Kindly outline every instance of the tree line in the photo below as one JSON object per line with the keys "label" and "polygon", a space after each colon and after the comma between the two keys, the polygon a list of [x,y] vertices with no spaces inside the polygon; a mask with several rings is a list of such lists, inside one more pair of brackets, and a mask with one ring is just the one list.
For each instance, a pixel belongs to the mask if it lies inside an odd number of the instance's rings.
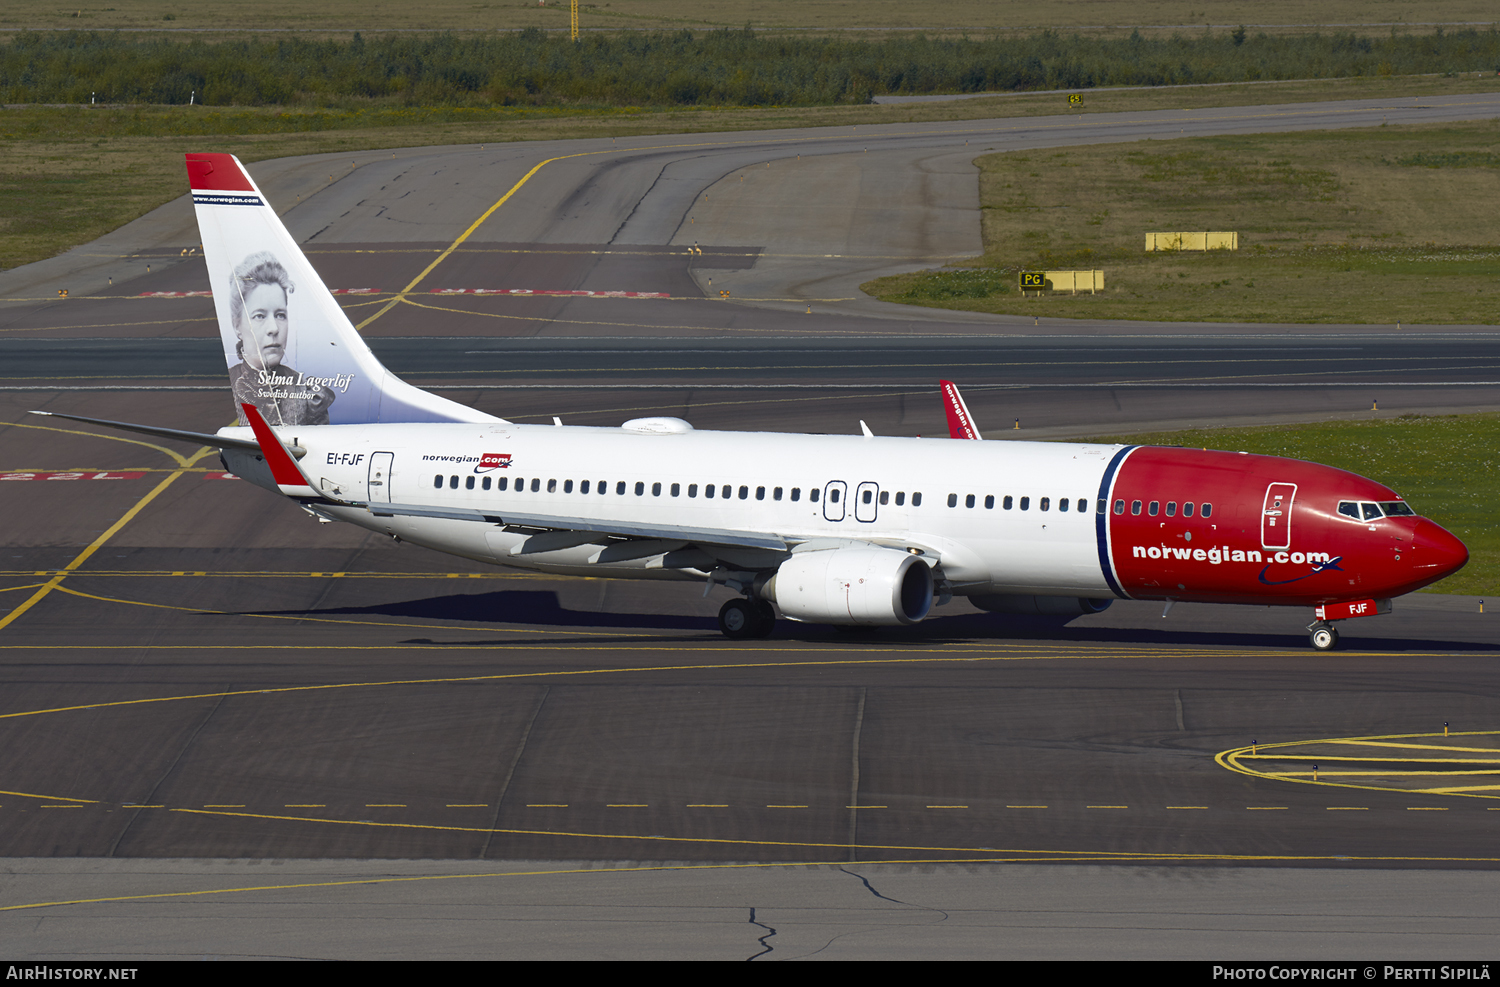
{"label": "tree line", "polygon": [[145,38],[98,32],[22,32],[0,44],[0,103],[112,103],[265,106],[329,105],[372,101],[411,106],[721,106],[859,104],[876,96],[990,92],[1500,70],[1500,33],[1493,29],[1406,35],[1202,33],[1108,38],[1055,32],[987,37],[791,37],[743,29],[697,32],[590,34],[577,41],[536,29],[490,34],[398,34],[342,39],[262,38],[216,41]]}

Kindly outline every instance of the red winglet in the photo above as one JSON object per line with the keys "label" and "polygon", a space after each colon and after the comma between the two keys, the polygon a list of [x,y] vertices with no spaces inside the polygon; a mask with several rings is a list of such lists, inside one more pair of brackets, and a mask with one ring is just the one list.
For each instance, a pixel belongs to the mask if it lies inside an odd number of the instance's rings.
{"label": "red winglet", "polygon": [[185,155],[191,189],[206,191],[234,191],[253,192],[254,186],[233,155],[222,153],[189,153]]}
{"label": "red winglet", "polygon": [[977,440],[982,438],[976,427],[956,385],[952,381],[942,380],[940,384],[944,399],[946,414],[951,438]]}
{"label": "red winglet", "polygon": [[283,492],[291,496],[321,496],[311,486],[308,480],[253,404],[242,403],[241,408],[251,426],[275,481]]}

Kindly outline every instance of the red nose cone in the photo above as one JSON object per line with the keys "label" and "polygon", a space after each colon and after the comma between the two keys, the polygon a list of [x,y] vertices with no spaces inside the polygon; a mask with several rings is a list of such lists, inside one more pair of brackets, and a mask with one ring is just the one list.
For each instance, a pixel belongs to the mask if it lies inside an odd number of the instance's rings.
{"label": "red nose cone", "polygon": [[1423,520],[1417,527],[1413,536],[1414,551],[1412,557],[1414,568],[1425,580],[1434,581],[1455,572],[1466,564],[1469,558],[1468,550],[1461,541],[1448,531],[1431,521]]}

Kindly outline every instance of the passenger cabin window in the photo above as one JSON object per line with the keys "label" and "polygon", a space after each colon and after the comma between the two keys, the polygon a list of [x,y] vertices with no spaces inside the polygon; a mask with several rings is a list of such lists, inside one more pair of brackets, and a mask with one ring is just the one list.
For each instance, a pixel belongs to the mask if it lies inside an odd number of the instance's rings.
{"label": "passenger cabin window", "polygon": [[914,492],[912,495],[912,507],[921,507],[922,497],[921,492]]}
{"label": "passenger cabin window", "polygon": [[1190,502],[1185,502],[1182,507],[1182,515],[1185,517],[1192,517],[1194,513],[1194,503]]}
{"label": "passenger cabin window", "polygon": [[1131,504],[1131,512],[1133,516],[1137,516],[1141,514],[1142,508],[1142,502],[1138,500],[1134,500]]}
{"label": "passenger cabin window", "polygon": [[1029,510],[1030,502],[1030,498],[1024,496],[1020,498],[1020,510],[1025,511]]}
{"label": "passenger cabin window", "polygon": [[449,483],[450,489],[457,489],[459,482],[459,477],[456,475],[451,475]]}
{"label": "passenger cabin window", "polygon": [[491,477],[485,476],[482,481],[482,489],[486,491],[491,490],[492,481]]}
{"label": "passenger cabin window", "polygon": [[800,488],[792,488],[790,496],[791,501],[796,502],[800,500],[801,493]]}
{"label": "passenger cabin window", "polygon": [[957,495],[954,493],[949,493],[947,500],[947,505],[950,509],[956,507],[957,503]]}
{"label": "passenger cabin window", "polygon": [[1040,499],[1039,507],[1041,511],[1048,511],[1050,506],[1050,498],[1044,497]]}
{"label": "passenger cabin window", "polygon": [[994,509],[995,499],[993,495],[986,495],[984,505],[986,509]]}
{"label": "passenger cabin window", "polygon": [[497,483],[497,490],[502,491],[506,491],[508,488],[508,477],[500,477]]}
{"label": "passenger cabin window", "polygon": [[1060,498],[1058,507],[1060,511],[1065,512],[1069,510],[1069,500],[1066,498]]}
{"label": "passenger cabin window", "polygon": [[1002,501],[1002,508],[1005,510],[1009,510],[1013,509],[1013,497],[1010,495],[1006,495]]}
{"label": "passenger cabin window", "polygon": [[896,493],[895,502],[896,506],[904,506],[906,495],[904,491]]}
{"label": "passenger cabin window", "polygon": [[531,481],[530,490],[534,493],[539,491],[540,487],[540,478],[533,478]]}
{"label": "passenger cabin window", "polygon": [[698,484],[690,484],[688,487],[688,496],[691,498],[696,498],[698,493]]}
{"label": "passenger cabin window", "polygon": [[1172,517],[1176,515],[1177,506],[1176,502],[1167,502],[1165,512],[1167,517]]}
{"label": "passenger cabin window", "polygon": [[443,485],[443,479],[441,475],[436,475],[434,478],[434,489],[440,489]]}
{"label": "passenger cabin window", "polygon": [[811,488],[808,493],[809,502],[814,503],[818,503],[819,491],[817,488]]}
{"label": "passenger cabin window", "polygon": [[1149,502],[1148,513],[1151,516],[1157,516],[1159,509],[1159,502],[1155,501]]}
{"label": "passenger cabin window", "polygon": [[975,495],[971,494],[968,494],[965,499],[965,506],[968,508],[974,508],[976,501]]}
{"label": "passenger cabin window", "polygon": [[1208,503],[1204,503],[1201,507],[1201,517],[1206,518],[1210,517],[1212,513],[1212,504]]}

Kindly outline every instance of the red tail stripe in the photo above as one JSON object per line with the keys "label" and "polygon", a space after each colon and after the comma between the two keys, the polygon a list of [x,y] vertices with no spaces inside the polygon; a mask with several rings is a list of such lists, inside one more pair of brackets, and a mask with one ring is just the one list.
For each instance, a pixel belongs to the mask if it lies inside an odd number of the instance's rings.
{"label": "red tail stripe", "polygon": [[195,190],[214,191],[254,191],[253,185],[234,159],[233,155],[222,153],[187,153],[185,157],[191,188]]}

